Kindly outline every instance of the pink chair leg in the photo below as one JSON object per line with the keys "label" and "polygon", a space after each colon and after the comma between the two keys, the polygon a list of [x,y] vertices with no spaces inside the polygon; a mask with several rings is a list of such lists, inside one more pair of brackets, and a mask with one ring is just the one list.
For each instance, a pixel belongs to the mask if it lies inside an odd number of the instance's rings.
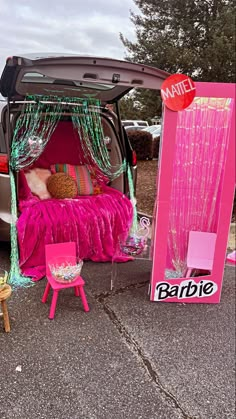
{"label": "pink chair leg", "polygon": [[88,312],[89,311],[89,307],[88,305],[86,296],[84,290],[83,286],[79,286],[79,289],[80,295],[84,309],[85,312]]}
{"label": "pink chair leg", "polygon": [[52,301],[51,304],[49,316],[49,319],[53,319],[55,314],[56,307],[58,295],[58,291],[53,291]]}
{"label": "pink chair leg", "polygon": [[80,293],[79,295],[79,288],[80,287],[76,286],[74,288],[74,293],[76,297],[79,297]]}
{"label": "pink chair leg", "polygon": [[193,269],[188,269],[186,275],[187,278],[191,276],[192,270]]}
{"label": "pink chair leg", "polygon": [[43,295],[41,302],[42,300],[42,303],[46,303],[50,289],[50,284],[48,281]]}

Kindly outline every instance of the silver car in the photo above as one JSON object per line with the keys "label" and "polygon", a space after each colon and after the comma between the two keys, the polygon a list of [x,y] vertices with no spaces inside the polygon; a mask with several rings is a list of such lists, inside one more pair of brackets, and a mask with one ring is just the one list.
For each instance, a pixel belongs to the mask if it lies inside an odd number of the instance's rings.
{"label": "silver car", "polygon": [[147,132],[151,133],[151,134],[153,138],[160,137],[161,133],[162,126],[160,125],[153,125],[146,128],[143,128],[142,130]]}
{"label": "silver car", "polygon": [[[161,70],[146,66],[113,59],[76,56],[51,56],[31,54],[23,57],[15,56],[8,58],[0,80],[0,93],[7,101],[1,102],[0,137],[0,240],[9,240],[11,216],[10,200],[9,160],[12,137],[16,123],[21,111],[26,95],[55,95],[63,97],[86,97],[90,95],[100,100],[101,104],[100,113],[102,120],[104,135],[109,152],[111,164],[115,166],[121,164],[124,158],[128,161],[131,167],[135,186],[136,184],[136,156],[131,147],[126,133],[120,119],[119,100],[132,89],[138,87],[160,89],[162,83],[169,74]],[[109,185],[128,195],[129,193],[127,174],[126,171]]]}

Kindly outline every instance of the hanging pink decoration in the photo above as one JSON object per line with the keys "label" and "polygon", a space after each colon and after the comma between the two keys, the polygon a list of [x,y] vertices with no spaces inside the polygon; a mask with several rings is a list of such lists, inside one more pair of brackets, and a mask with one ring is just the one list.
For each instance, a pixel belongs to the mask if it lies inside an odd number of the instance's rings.
{"label": "hanging pink decoration", "polygon": [[228,133],[232,109],[232,100],[223,98],[200,98],[196,97],[193,103],[185,110],[178,114],[174,168],[170,206],[167,268],[184,273],[186,266],[186,257],[189,231],[216,232],[221,189],[224,167],[228,144]]}

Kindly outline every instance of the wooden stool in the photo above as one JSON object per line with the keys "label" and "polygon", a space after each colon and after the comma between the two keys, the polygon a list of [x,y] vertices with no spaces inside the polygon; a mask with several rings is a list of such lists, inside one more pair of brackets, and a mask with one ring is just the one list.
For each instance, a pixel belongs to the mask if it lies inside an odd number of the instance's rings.
{"label": "wooden stool", "polygon": [[0,290],[0,299],[3,315],[4,324],[5,332],[10,332],[10,325],[8,313],[6,300],[10,297],[12,291],[11,287],[7,284],[6,284],[3,289]]}

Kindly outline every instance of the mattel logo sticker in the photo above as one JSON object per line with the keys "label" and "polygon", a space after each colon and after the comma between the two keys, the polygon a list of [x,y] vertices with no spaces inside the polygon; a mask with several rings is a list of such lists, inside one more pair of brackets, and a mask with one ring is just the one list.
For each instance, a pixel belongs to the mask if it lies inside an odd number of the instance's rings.
{"label": "mattel logo sticker", "polygon": [[175,74],[168,77],[163,83],[161,89],[161,93],[162,99],[165,105],[170,109],[174,111],[180,111],[186,108],[193,102],[196,92],[196,88],[191,78],[183,74]]}
{"label": "mattel logo sticker", "polygon": [[173,298],[182,299],[201,298],[208,297],[216,293],[218,288],[217,284],[212,281],[205,280],[201,280],[201,281],[197,283],[193,279],[189,280],[185,280],[178,285],[172,285],[167,282],[161,282],[156,284],[155,294],[154,301],[162,301],[166,299]]}

